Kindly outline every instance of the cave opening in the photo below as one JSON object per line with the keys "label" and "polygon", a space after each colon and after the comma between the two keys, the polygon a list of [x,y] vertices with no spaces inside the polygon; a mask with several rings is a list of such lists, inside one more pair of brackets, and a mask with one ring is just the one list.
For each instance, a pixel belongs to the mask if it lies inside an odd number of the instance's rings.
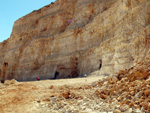
{"label": "cave opening", "polygon": [[8,66],[8,62],[4,62],[3,66],[4,64],[4,66]]}
{"label": "cave opening", "polygon": [[1,83],[4,83],[4,80],[1,80]]}

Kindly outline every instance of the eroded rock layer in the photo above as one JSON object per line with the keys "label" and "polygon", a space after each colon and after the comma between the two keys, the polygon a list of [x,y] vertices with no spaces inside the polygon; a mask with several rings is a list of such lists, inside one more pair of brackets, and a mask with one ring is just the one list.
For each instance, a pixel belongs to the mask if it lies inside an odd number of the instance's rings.
{"label": "eroded rock layer", "polygon": [[95,71],[99,69],[99,60],[102,59],[102,67],[99,71],[100,75],[113,75],[117,72],[122,69],[126,69],[130,68],[135,65],[139,62],[144,61],[145,58],[149,58],[150,54],[149,46],[150,42],[150,0],[57,0],[54,4],[50,4],[23,17],[16,21],[14,24],[12,33],[9,39],[1,43],[0,44],[0,80],[10,79],[14,78],[20,80],[33,80],[37,77],[44,79],[53,78],[56,69],[59,73],[58,78],[71,77],[81,76],[86,73],[88,74]]}

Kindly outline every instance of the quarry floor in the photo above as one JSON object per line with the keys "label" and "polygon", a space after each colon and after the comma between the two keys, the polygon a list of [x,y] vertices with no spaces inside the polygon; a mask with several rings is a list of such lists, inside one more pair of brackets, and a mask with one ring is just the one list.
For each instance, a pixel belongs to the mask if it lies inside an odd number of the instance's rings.
{"label": "quarry floor", "polygon": [[[50,80],[46,80],[27,82],[17,82],[13,84],[7,85],[0,84],[0,113],[76,113],[83,112],[81,113],[95,112],[90,109],[91,108],[86,108],[86,103],[90,104],[93,93],[96,89],[94,87],[101,77],[89,77],[85,78],[80,78],[68,79]],[[88,101],[87,103],[85,102]]]}

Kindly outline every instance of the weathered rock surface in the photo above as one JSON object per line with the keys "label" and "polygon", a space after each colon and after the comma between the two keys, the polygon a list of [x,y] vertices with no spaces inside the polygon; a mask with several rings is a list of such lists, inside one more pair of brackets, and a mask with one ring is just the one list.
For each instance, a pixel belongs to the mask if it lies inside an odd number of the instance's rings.
{"label": "weathered rock surface", "polygon": [[[127,69],[133,66],[137,65],[137,63],[149,58],[150,54],[149,44],[150,44],[150,0],[58,0],[53,4],[46,6],[27,15],[21,18],[15,22],[12,33],[9,39],[1,43],[0,44],[0,80],[16,78],[15,79],[19,80],[33,80],[37,77],[40,77],[42,79],[52,78],[56,70],[58,70],[60,74],[59,78],[66,77],[73,77],[80,76],[86,73],[88,74],[98,69],[99,65],[99,60],[102,59],[102,67],[98,75],[113,75],[119,70],[123,69]],[[72,22],[67,22],[72,19]]]}

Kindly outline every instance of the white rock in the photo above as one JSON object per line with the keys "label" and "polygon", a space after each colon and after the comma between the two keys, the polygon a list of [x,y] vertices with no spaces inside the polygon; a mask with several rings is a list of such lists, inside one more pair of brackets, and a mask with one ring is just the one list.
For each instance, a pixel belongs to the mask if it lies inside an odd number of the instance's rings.
{"label": "white rock", "polygon": [[137,95],[136,93],[134,97],[137,98],[141,97],[143,93],[141,90],[139,93],[138,91]]}
{"label": "white rock", "polygon": [[113,112],[116,113],[121,113],[121,111],[117,109]]}
{"label": "white rock", "polygon": [[129,113],[133,113],[131,112],[133,111],[131,107],[129,110]]}
{"label": "white rock", "polygon": [[108,81],[105,81],[103,85],[104,86],[106,86],[108,83]]}
{"label": "white rock", "polygon": [[128,105],[124,105],[120,107],[121,112],[123,112],[129,109],[129,106]]}
{"label": "white rock", "polygon": [[120,105],[115,105],[115,108],[120,108]]}
{"label": "white rock", "polygon": [[135,109],[134,112],[139,113],[143,112],[139,109]]}
{"label": "white rock", "polygon": [[145,81],[150,81],[150,75],[147,80]]}

